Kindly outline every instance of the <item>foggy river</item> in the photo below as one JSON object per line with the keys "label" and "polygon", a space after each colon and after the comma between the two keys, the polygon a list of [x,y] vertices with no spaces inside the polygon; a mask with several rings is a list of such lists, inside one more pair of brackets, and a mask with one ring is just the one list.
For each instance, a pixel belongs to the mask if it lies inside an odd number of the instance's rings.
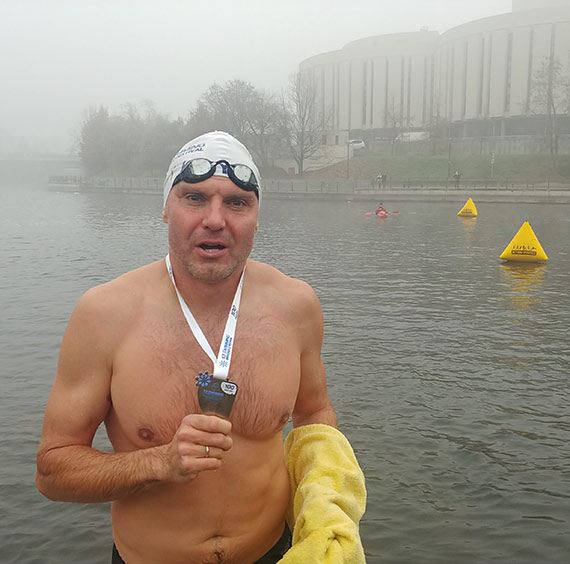
{"label": "foggy river", "polygon": [[[552,564],[566,562],[570,553],[570,362],[568,348],[570,301],[570,205],[478,204],[479,218],[467,220],[457,217],[457,203],[391,203],[386,220],[366,215],[378,202],[279,200],[264,198],[253,258],[269,262],[288,274],[309,281],[321,299],[325,322],[324,356],[330,395],[338,415],[340,429],[348,436],[367,478],[368,506],[360,527],[368,563],[423,564],[511,562]],[[166,254],[166,230],[160,219],[161,196],[55,193],[42,187],[2,186],[0,269],[1,325],[0,457],[0,561],[4,564],[109,563],[112,543],[108,505],[57,504],[42,498],[34,486],[35,458],[46,400],[52,383],[61,336],[74,305],[86,289]],[[497,258],[526,219],[551,259],[544,265],[510,265]],[[107,449],[105,437],[99,433],[95,444]]]}

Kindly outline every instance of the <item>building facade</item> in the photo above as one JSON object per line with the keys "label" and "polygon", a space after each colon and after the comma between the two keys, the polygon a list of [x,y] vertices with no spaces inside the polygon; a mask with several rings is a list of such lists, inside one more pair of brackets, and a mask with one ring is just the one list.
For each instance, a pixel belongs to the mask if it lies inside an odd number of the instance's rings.
{"label": "building facade", "polygon": [[[570,0],[513,0],[512,12],[465,23],[442,34],[424,29],[418,32],[375,36],[351,42],[339,50],[311,57],[300,64],[300,71],[312,74],[320,102],[331,115],[331,144],[345,143],[348,138],[362,138],[368,143],[394,138],[402,131],[430,131],[433,136],[461,138],[499,138],[511,136],[542,136],[548,126],[552,111],[556,112],[560,134],[570,134],[568,78],[570,74]],[[538,81],[541,76],[558,82],[541,99]],[[547,109],[546,96],[558,96],[555,110]]]}

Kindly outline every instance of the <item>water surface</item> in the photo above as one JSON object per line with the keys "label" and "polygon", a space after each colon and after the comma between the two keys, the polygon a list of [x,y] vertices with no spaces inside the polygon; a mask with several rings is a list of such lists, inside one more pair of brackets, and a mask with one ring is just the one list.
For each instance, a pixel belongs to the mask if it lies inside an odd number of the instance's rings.
{"label": "water surface", "polygon": [[[367,478],[368,507],[360,528],[369,563],[564,563],[570,553],[570,418],[569,413],[570,205],[478,204],[479,218],[459,219],[455,203],[392,203],[386,220],[364,215],[378,203],[266,199],[263,203],[254,256],[312,284],[321,299],[325,321],[324,357],[330,393],[342,429],[350,439]],[[166,231],[160,219],[161,196],[56,193],[13,184],[0,187],[3,197],[0,226],[0,293],[3,315],[1,328],[0,449],[0,562],[16,564],[109,563],[112,539],[107,505],[53,504],[34,490],[35,457],[44,409],[53,378],[61,336],[74,305],[86,289],[166,254]],[[543,265],[504,264],[497,258],[527,218],[551,260]],[[102,432],[96,438],[97,447],[108,448]]]}

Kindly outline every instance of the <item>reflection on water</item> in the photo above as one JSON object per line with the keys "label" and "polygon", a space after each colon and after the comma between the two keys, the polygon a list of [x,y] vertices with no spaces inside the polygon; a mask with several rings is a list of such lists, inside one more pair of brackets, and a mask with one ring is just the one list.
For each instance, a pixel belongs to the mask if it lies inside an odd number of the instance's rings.
{"label": "reflection on water", "polygon": [[473,243],[473,236],[477,223],[477,217],[471,217],[457,216],[461,223],[463,224],[465,236],[465,244],[466,248],[471,248]]}
{"label": "reflection on water", "polygon": [[547,265],[542,263],[524,263],[506,262],[500,265],[504,281],[512,288],[512,292],[508,295],[511,301],[517,308],[524,310],[534,308],[541,304],[542,300],[539,291],[545,276]]}

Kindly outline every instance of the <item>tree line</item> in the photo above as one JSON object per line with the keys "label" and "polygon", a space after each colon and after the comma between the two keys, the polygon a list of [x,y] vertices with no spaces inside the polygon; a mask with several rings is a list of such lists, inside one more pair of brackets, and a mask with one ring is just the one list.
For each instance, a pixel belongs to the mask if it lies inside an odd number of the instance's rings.
{"label": "tree line", "polygon": [[141,109],[130,103],[124,104],[118,113],[113,114],[104,106],[89,108],[80,128],[78,150],[83,168],[88,175],[134,175],[148,174],[154,176],[162,174],[176,151],[189,140],[203,133],[216,129],[231,133],[248,147],[261,170],[272,168],[275,158],[292,158],[296,163],[298,173],[303,174],[307,160],[317,152],[330,125],[326,112],[317,104],[316,87],[310,74],[299,72],[291,77],[288,87],[279,95],[266,92],[245,81],[236,79],[221,85],[214,83],[201,96],[186,118],[172,119],[156,111],[154,103],[146,102]]}
{"label": "tree line", "polygon": [[[186,118],[171,119],[166,115],[157,112],[152,102],[146,102],[141,109],[130,103],[123,105],[118,113],[113,114],[104,106],[89,109],[81,126],[78,141],[78,151],[84,169],[88,175],[133,176],[145,175],[160,176],[176,151],[187,141],[203,133],[216,129],[230,132],[250,149],[261,170],[271,169],[276,159],[292,159],[296,164],[297,172],[302,175],[308,159],[316,154],[330,130],[332,113],[319,103],[318,90],[311,74],[299,72],[291,76],[287,89],[279,94],[269,93],[237,78],[220,85],[214,82],[201,96]],[[552,156],[557,156],[561,119],[570,114],[570,76],[568,71],[552,53],[543,59],[530,80],[528,96],[521,104],[522,115],[539,117],[545,123],[544,135]],[[383,133],[393,139],[406,129],[402,111],[393,100],[386,113],[387,127]],[[437,99],[434,103],[434,118],[429,128],[433,137],[444,137],[451,124],[440,115]]]}

